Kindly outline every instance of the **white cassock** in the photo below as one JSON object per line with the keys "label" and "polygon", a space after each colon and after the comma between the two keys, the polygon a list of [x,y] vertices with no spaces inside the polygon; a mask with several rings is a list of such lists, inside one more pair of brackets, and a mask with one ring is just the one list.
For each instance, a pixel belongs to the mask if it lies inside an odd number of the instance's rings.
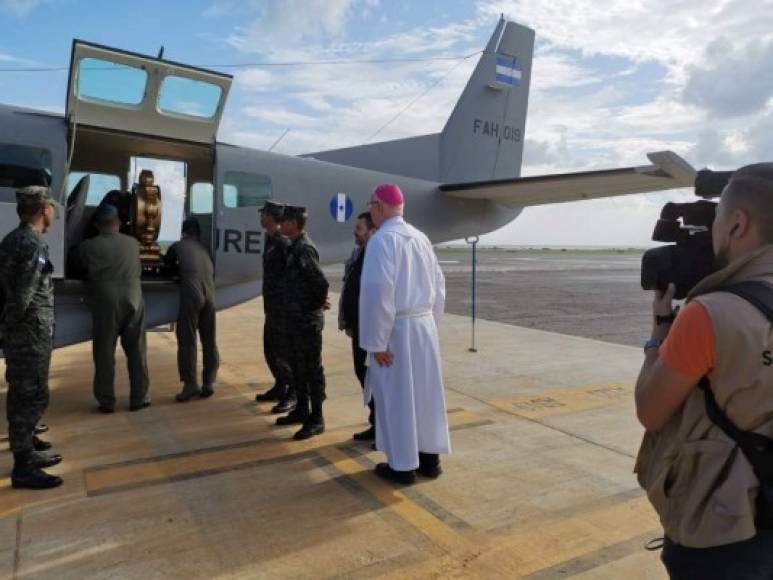
{"label": "white cassock", "polygon": [[[360,347],[367,351],[369,364],[365,383],[365,402],[374,397],[376,416],[376,447],[386,454],[390,466],[395,470],[406,471],[418,468],[418,453],[451,453],[436,320],[443,314],[445,296],[445,280],[430,242],[424,234],[404,221],[402,217],[388,219],[368,241],[361,281],[360,304]],[[386,351],[395,356],[391,367],[379,367],[372,354]]]}

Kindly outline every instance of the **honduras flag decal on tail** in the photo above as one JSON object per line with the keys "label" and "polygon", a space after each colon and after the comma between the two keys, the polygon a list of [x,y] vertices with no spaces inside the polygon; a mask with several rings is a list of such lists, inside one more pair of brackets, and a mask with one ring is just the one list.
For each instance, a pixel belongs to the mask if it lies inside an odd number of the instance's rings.
{"label": "honduras flag decal on tail", "polygon": [[338,193],[331,198],[329,207],[332,218],[341,223],[348,221],[352,215],[354,207],[351,198],[344,193]]}
{"label": "honduras flag decal on tail", "polygon": [[496,64],[495,81],[501,85],[517,86],[521,83],[522,73],[521,68],[514,57],[512,57],[496,54]]}

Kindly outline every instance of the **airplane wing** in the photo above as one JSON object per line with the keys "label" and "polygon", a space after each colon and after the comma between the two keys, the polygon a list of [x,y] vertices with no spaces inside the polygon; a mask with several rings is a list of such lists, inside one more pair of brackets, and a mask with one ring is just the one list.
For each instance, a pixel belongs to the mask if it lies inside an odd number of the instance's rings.
{"label": "airplane wing", "polygon": [[652,165],[605,170],[506,179],[441,185],[439,189],[446,195],[457,198],[487,200],[510,207],[523,207],[633,194],[666,190],[694,186],[696,173],[692,166],[672,151],[662,151],[647,154]]}

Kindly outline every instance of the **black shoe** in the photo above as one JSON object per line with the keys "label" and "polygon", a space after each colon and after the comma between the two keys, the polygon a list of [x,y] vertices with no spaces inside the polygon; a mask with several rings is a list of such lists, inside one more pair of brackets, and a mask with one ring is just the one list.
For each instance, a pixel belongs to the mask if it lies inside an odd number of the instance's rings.
{"label": "black shoe", "polygon": [[414,471],[398,471],[393,469],[386,463],[378,463],[374,471],[376,475],[386,480],[406,485],[410,485],[416,482],[416,476]]}
{"label": "black shoe", "polygon": [[104,414],[111,414],[115,412],[115,408],[102,405],[97,406],[97,411]]}
{"label": "black shoe", "polygon": [[149,398],[138,404],[132,404],[129,409],[131,412],[135,412],[144,409],[148,407],[152,404],[150,399]]}
{"label": "black shoe", "polygon": [[353,434],[353,439],[357,441],[375,441],[375,429],[372,425],[371,427],[364,431]]}
{"label": "black shoe", "polygon": [[48,431],[49,427],[45,424],[39,424],[35,426],[34,430],[34,434],[36,435],[44,433]]}
{"label": "black shoe", "polygon": [[291,396],[285,398],[276,405],[271,409],[271,413],[274,414],[288,413],[296,409],[297,404],[297,400],[295,396]]}
{"label": "black shoe", "polygon": [[46,451],[52,447],[51,443],[43,440],[34,435],[33,438],[33,446],[35,451]]}
{"label": "black shoe", "polygon": [[312,421],[307,421],[299,431],[294,434],[293,438],[296,440],[304,440],[320,434],[324,433],[325,429],[324,422]]}
{"label": "black shoe", "polygon": [[204,384],[201,390],[200,394],[200,398],[207,398],[211,397],[214,393],[214,389],[212,384]]}
{"label": "black shoe", "polygon": [[297,424],[304,424],[308,419],[308,413],[304,413],[300,411],[294,410],[285,416],[277,418],[276,424],[281,426]]}
{"label": "black shoe", "polygon": [[419,466],[417,470],[417,473],[425,477],[434,479],[438,477],[442,474],[442,470],[439,459],[439,454],[435,454],[419,452]]}
{"label": "black shoe", "polygon": [[29,466],[19,469],[14,468],[11,475],[12,487],[19,489],[48,489],[60,486],[63,482],[62,478],[47,473],[38,468]]}
{"label": "black shoe", "polygon": [[48,454],[41,452],[33,451],[29,458],[29,465],[34,468],[42,469],[54,466],[62,462],[62,456],[59,454]]}
{"label": "black shoe", "polygon": [[280,401],[284,398],[286,390],[284,386],[276,384],[266,392],[261,394],[257,394],[255,398],[256,402],[276,402]]}
{"label": "black shoe", "polygon": [[197,384],[190,383],[184,385],[183,390],[174,397],[177,402],[187,402],[200,395],[201,391]]}

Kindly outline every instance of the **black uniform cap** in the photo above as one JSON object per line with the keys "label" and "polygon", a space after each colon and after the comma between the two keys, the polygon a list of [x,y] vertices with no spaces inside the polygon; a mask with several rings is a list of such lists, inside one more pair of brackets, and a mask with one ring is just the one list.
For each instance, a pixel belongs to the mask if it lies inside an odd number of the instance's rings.
{"label": "black uniform cap", "polygon": [[284,204],[282,204],[270,201],[266,201],[262,208],[261,207],[259,211],[268,215],[272,217],[276,220],[280,220],[283,214],[286,207]]}
{"label": "black uniform cap", "polygon": [[285,206],[285,207],[282,219],[283,221],[287,221],[292,220],[298,218],[307,218],[307,209],[302,206],[289,206]]}

